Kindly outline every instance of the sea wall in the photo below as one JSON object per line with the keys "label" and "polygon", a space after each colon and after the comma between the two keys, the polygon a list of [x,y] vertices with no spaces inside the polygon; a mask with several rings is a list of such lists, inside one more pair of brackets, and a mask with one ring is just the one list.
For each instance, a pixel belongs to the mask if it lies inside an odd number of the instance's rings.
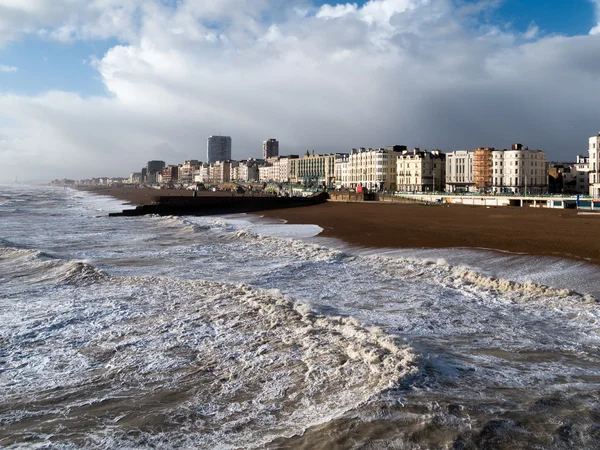
{"label": "sea wall", "polygon": [[265,210],[290,208],[313,205],[326,202],[328,197],[326,193],[321,193],[310,197],[251,196],[229,195],[190,197],[186,196],[159,196],[152,199],[152,204],[139,206],[131,210],[125,210],[120,213],[111,213],[110,216],[136,216],[152,214],[163,215],[208,215],[241,213]]}

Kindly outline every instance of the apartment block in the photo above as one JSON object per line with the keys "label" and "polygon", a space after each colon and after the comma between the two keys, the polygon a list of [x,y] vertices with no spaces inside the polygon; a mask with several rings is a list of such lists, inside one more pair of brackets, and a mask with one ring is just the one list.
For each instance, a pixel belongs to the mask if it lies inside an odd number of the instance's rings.
{"label": "apartment block", "polygon": [[266,159],[277,157],[279,156],[279,143],[275,138],[271,138],[263,142],[263,159],[268,160]]}
{"label": "apartment block", "polygon": [[378,190],[395,191],[397,182],[396,172],[397,170],[397,158],[403,153],[399,150],[405,150],[406,146],[394,146],[389,148],[369,149],[364,148],[352,149],[348,159],[349,181],[349,187],[354,189],[360,186],[361,187],[372,190]]}
{"label": "apartment block", "polygon": [[290,160],[290,181],[294,183],[301,183],[308,186],[317,186],[333,187],[335,179],[335,162],[337,154],[326,154],[324,155],[307,153],[304,157],[296,159]]}
{"label": "apartment block", "polygon": [[164,168],[161,172],[161,178],[160,182],[165,183],[174,183],[178,182],[178,178],[179,168],[177,165],[169,165],[168,167]]}
{"label": "apartment block", "polygon": [[349,187],[350,183],[349,156],[349,154],[339,153],[341,154],[336,154],[334,165],[335,186],[338,190],[345,187]]}
{"label": "apartment block", "polygon": [[438,150],[427,151],[416,148],[410,152],[405,150],[397,159],[397,184],[396,189],[400,191],[421,192],[432,191],[442,191],[445,185],[446,169],[446,155]]}
{"label": "apartment block", "polygon": [[540,150],[530,150],[521,144],[513,144],[511,150],[492,150],[492,184],[491,191],[497,193],[536,194],[546,193],[548,189],[548,166],[544,152]]}
{"label": "apartment block", "polygon": [[218,161],[226,161],[231,160],[232,154],[232,140],[230,136],[209,136],[207,140],[207,162],[210,164],[214,163]]}

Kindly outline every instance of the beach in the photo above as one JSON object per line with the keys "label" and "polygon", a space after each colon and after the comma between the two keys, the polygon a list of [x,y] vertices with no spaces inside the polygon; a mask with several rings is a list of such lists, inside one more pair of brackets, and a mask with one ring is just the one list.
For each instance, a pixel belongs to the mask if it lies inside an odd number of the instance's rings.
{"label": "beach", "polygon": [[[479,248],[541,256],[549,256],[586,261],[600,266],[600,240],[594,237],[600,235],[600,215],[580,214],[576,210],[506,207],[490,207],[451,205],[398,204],[373,202],[347,203],[329,202],[323,205],[256,212],[260,216],[283,220],[291,224],[315,224],[323,228],[322,237],[336,238],[355,246],[381,248]],[[156,195],[193,195],[190,190],[159,190],[148,188],[97,188],[89,191],[97,194],[108,195],[133,205],[147,204]],[[223,195],[207,191],[198,191],[199,195]]]}

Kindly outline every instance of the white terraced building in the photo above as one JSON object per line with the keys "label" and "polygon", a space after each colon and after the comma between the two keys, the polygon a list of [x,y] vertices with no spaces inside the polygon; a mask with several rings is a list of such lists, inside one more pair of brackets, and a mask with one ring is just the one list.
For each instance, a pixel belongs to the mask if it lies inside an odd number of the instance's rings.
{"label": "white terraced building", "polygon": [[406,150],[406,146],[393,146],[388,148],[370,149],[363,148],[357,149],[353,149],[349,157],[349,188],[356,188],[360,186],[367,189],[376,190],[396,191],[397,176],[396,178],[397,164],[397,159],[402,154],[402,150]]}
{"label": "white terraced building", "polygon": [[454,193],[466,192],[470,192],[474,191],[473,167],[473,158],[474,154],[472,151],[462,150],[458,150],[446,154],[446,191]]}
{"label": "white terraced building", "polygon": [[267,182],[286,183],[290,182],[291,166],[291,161],[299,159],[297,155],[290,155],[274,158],[270,158],[267,165],[259,168],[259,178],[261,182]]}
{"label": "white terraced building", "polygon": [[429,151],[425,150],[421,151],[418,147],[409,152],[404,150],[397,160],[397,184],[396,189],[400,191],[420,192],[433,191],[442,191],[445,183],[445,161],[446,155],[438,150]]}
{"label": "white terraced building", "polygon": [[492,192],[497,193],[538,194],[546,193],[548,189],[548,166],[544,152],[540,150],[530,150],[524,147],[520,144],[513,144],[511,150],[492,150]]}
{"label": "white terraced building", "polygon": [[335,186],[338,189],[349,187],[350,183],[349,168],[349,154],[337,154],[335,160],[334,164]]}
{"label": "white terraced building", "polygon": [[241,182],[255,182],[259,180],[258,164],[255,159],[249,159],[240,161],[238,166],[232,169],[232,179]]}

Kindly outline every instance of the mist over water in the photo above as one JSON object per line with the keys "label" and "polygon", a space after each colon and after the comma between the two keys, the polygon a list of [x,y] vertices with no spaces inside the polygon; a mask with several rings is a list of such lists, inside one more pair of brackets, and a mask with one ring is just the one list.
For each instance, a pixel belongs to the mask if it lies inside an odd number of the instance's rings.
{"label": "mist over water", "polygon": [[117,447],[254,448],[598,448],[600,444],[599,268],[585,263],[474,250],[359,250],[318,236],[319,227],[278,224],[252,216],[107,218],[108,212],[122,209],[119,201],[76,191],[41,187],[2,186],[0,192],[0,445],[27,448]]}

